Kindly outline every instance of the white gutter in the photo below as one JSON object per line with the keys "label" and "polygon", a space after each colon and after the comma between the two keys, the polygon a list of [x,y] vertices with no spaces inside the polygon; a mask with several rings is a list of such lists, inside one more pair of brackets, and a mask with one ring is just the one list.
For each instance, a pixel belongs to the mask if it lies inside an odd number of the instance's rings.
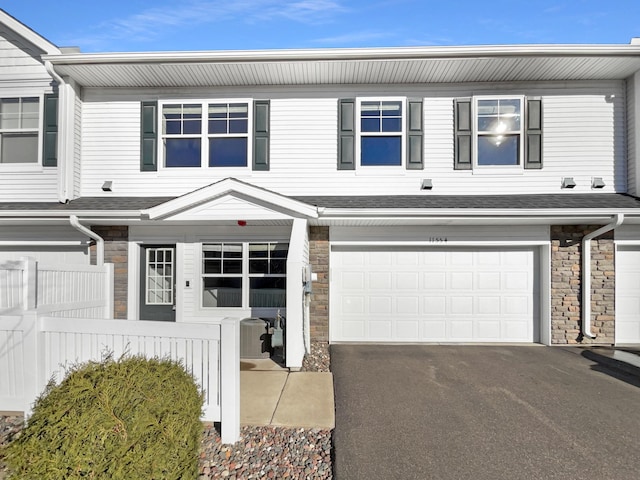
{"label": "white gutter", "polygon": [[615,229],[623,223],[624,219],[624,214],[620,213],[614,216],[614,220],[610,223],[591,233],[584,236],[582,242],[582,301],[582,316],[583,334],[591,339],[596,338],[591,329],[591,240],[596,237]]}
{"label": "white gutter", "polygon": [[81,225],[76,215],[72,215],[68,218],[72,227],[96,241],[97,252],[96,253],[96,264],[100,266],[104,265],[104,239],[86,227]]}
{"label": "white gutter", "polygon": [[476,46],[354,48],[316,49],[296,49],[208,51],[155,52],[75,53],[56,55],[47,55],[43,57],[46,61],[51,61],[57,65],[73,65],[151,63],[164,64],[226,62],[304,61],[384,60],[501,57],[536,57],[573,56],[577,57],[600,56],[636,56],[640,54],[640,45],[623,44],[565,45],[532,44],[530,45],[498,45]]}

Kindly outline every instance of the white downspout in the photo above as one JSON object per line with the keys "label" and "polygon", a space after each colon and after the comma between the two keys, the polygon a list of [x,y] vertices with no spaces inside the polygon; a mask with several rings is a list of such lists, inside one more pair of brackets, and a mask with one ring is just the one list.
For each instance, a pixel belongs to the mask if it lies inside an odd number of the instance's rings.
{"label": "white downspout", "polygon": [[57,141],[58,173],[58,199],[60,203],[65,203],[70,199],[67,182],[67,173],[68,169],[67,162],[67,147],[66,138],[68,128],[65,120],[68,114],[67,99],[67,93],[65,89],[66,82],[54,69],[52,64],[49,60],[45,60],[45,67],[50,76],[57,82],[58,86],[58,137]]}
{"label": "white downspout", "polygon": [[70,223],[72,227],[96,241],[96,264],[100,266],[104,265],[104,239],[86,227],[80,224],[77,216],[72,214],[69,218]]}
{"label": "white downspout", "polygon": [[591,329],[591,240],[596,237],[615,229],[623,223],[625,215],[620,213],[615,215],[612,222],[584,236],[582,242],[582,273],[583,277],[582,286],[582,316],[583,334],[592,339],[596,338]]}

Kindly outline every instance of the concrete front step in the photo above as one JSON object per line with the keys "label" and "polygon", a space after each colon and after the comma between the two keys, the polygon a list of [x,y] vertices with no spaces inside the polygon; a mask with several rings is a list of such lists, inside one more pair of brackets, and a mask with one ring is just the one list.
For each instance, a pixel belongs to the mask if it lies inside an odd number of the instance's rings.
{"label": "concrete front step", "polygon": [[240,420],[242,425],[264,426],[269,425],[287,427],[294,427],[332,429],[335,425],[333,378],[331,373],[317,372],[290,372],[282,371],[241,371],[241,399]]}

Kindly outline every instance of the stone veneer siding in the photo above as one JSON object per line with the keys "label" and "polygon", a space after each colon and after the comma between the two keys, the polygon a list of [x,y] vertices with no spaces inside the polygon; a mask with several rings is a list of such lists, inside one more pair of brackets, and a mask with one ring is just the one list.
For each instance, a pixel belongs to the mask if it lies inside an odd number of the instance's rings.
{"label": "stone veneer siding", "polygon": [[[128,285],[128,226],[95,226],[91,229],[104,239],[105,263],[112,263],[114,266],[114,317],[117,319],[127,319]],[[92,244],[91,249],[92,262],[95,261],[95,244]]]}
{"label": "stone veneer siding", "polygon": [[592,282],[591,286],[592,332],[597,336],[594,340],[581,335],[581,309],[582,289],[581,268],[582,240],[585,235],[595,230],[601,226],[575,225],[571,226],[551,226],[551,343],[556,344],[613,344],[615,340],[614,332],[615,310],[615,283],[613,231],[591,240],[591,258]]}
{"label": "stone veneer siding", "polygon": [[312,283],[312,293],[310,305],[310,336],[312,341],[317,341],[328,342],[329,338],[329,227],[311,226],[309,232],[309,259],[311,266],[312,272],[317,274],[317,281]]}

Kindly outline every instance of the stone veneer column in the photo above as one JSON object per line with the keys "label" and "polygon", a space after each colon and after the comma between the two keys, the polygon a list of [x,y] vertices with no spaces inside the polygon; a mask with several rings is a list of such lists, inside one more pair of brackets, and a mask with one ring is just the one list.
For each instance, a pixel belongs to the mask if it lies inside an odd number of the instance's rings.
{"label": "stone veneer column", "polygon": [[601,226],[572,225],[574,226],[551,226],[551,343],[556,344],[614,344],[615,300],[615,281],[613,232],[609,232],[591,241],[591,267],[592,271],[591,286],[592,332],[597,336],[594,340],[581,335],[581,310],[582,288],[581,268],[582,242],[583,237]]}
{"label": "stone veneer column", "polygon": [[[127,319],[128,287],[128,226],[93,226],[92,230],[104,239],[105,263],[112,263],[114,266],[114,317],[117,319]],[[91,254],[92,262],[95,262],[95,244],[91,245]]]}
{"label": "stone veneer column", "polygon": [[329,338],[329,227],[311,226],[309,233],[309,255],[312,272],[317,273],[317,281],[313,282],[312,287],[312,293],[310,307],[310,333],[311,341],[317,341],[328,342]]}

